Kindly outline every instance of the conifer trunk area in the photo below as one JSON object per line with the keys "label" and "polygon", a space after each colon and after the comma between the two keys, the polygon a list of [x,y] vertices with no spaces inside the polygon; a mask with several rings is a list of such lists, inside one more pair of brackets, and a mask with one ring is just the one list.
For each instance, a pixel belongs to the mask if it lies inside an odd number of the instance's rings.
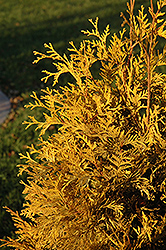
{"label": "conifer trunk area", "polygon": [[[123,19],[122,28],[118,33],[111,36],[108,24],[102,34],[98,28],[98,18],[89,20],[92,25],[92,31],[82,31],[87,37],[78,48],[70,41],[69,55],[61,55],[56,51],[51,43],[45,45],[46,53],[34,51],[36,59],[33,63],[37,63],[44,59],[51,59],[56,72],[43,71],[46,75],[41,79],[46,83],[51,76],[53,80],[53,88],[45,87],[39,97],[34,91],[31,96],[33,101],[25,107],[32,109],[41,108],[47,110],[43,115],[43,121],[38,121],[34,116],[30,116],[24,123],[28,127],[32,126],[39,131],[39,141],[37,145],[31,145],[26,155],[20,154],[20,158],[27,162],[19,166],[19,176],[25,171],[28,175],[26,183],[21,182],[25,187],[23,193],[25,197],[24,206],[20,214],[7,208],[5,209],[10,212],[16,227],[16,239],[1,240],[4,246],[10,246],[17,250],[118,250],[161,250],[166,248],[166,74],[160,70],[166,66],[166,49],[159,50],[157,46],[160,41],[166,39],[166,23],[163,9],[166,5],[166,0],[159,0],[156,5],[150,0],[148,15],[142,5],[139,11],[134,10],[135,0],[131,0],[127,5],[127,13],[120,13]],[[55,88],[60,76],[68,73],[73,77],[73,81],[67,82],[65,87]],[[51,136],[44,140],[43,136],[51,125],[57,126],[57,132],[53,131]],[[94,74],[93,67],[97,61],[100,65],[98,77]]]}

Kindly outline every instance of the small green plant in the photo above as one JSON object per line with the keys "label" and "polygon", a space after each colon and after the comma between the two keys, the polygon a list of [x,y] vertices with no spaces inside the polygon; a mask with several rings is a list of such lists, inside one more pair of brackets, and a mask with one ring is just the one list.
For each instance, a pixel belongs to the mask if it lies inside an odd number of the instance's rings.
{"label": "small green plant", "polygon": [[[71,41],[70,56],[61,56],[56,52],[51,44],[44,44],[47,50],[46,54],[34,52],[37,57],[34,64],[45,58],[52,59],[57,71],[52,73],[45,70],[46,76],[42,79],[45,83],[50,77],[54,78],[53,87],[62,74],[69,73],[73,76],[73,82],[59,90],[46,88],[40,98],[33,92],[32,97],[35,101],[26,106],[32,109],[37,108],[45,108],[47,112],[43,114],[45,120],[39,121],[33,116],[29,116],[30,120],[25,122],[26,126],[36,125],[36,129],[40,129],[39,142],[37,146],[31,145],[26,155],[20,157],[26,160],[26,164],[20,165],[20,176],[25,170],[29,177],[24,185],[25,203],[20,215],[7,208],[14,220],[18,236],[16,240],[10,238],[2,244],[22,250],[40,249],[85,249],[118,250],[129,249],[162,249],[166,244],[166,131],[165,127],[166,103],[166,74],[159,72],[160,67],[166,65],[165,46],[162,51],[157,50],[158,37],[166,38],[166,34],[163,8],[166,4],[165,0],[157,1],[157,9],[155,13],[152,0],[149,9],[150,18],[145,13],[142,5],[137,17],[133,13],[135,1],[131,0],[128,6],[128,18],[121,14],[124,20],[123,25],[129,25],[129,36],[125,28],[117,34],[112,35],[108,45],[109,25],[101,35],[98,29],[98,17],[94,22],[90,20],[94,28],[90,31],[82,31],[88,36],[94,36],[95,40],[83,40],[78,50]],[[59,126],[58,133],[54,133],[47,139],[43,139],[46,130],[55,124]],[[96,62],[101,63],[100,76],[95,78],[91,70]]]}

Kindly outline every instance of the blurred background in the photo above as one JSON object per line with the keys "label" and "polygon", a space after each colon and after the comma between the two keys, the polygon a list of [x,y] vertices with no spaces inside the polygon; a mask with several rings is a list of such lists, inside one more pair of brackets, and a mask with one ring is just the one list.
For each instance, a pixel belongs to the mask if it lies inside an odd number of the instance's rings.
{"label": "blurred background", "polygon": [[[34,132],[34,126],[26,130],[22,122],[27,119],[28,115],[35,115],[39,120],[42,116],[42,110],[37,110],[31,111],[23,107],[28,103],[30,99],[29,94],[34,90],[39,94],[41,88],[45,88],[44,84],[39,80],[44,76],[41,72],[43,69],[54,70],[49,60],[43,61],[36,65],[32,65],[32,61],[36,58],[32,55],[34,50],[44,52],[43,44],[51,42],[58,53],[62,54],[67,52],[69,40],[74,42],[78,48],[80,41],[87,38],[80,31],[93,28],[87,19],[91,18],[94,19],[99,16],[99,28],[102,32],[108,23],[110,25],[111,33],[118,32],[121,28],[122,18],[119,17],[122,10],[127,16],[126,9],[127,0],[46,0],[0,0],[0,89],[10,98],[12,109],[5,122],[0,125],[0,238],[7,236],[14,236],[14,226],[9,214],[2,207],[7,206],[15,211],[21,209],[23,200],[21,193],[23,188],[19,183],[21,177],[17,177],[18,169],[16,165],[20,163],[19,152],[25,153],[27,146],[37,142],[38,132]],[[135,13],[139,9],[141,4],[144,4],[146,12],[150,4],[150,0],[136,0]],[[51,86],[51,80],[45,86]],[[65,84],[65,78],[64,78],[61,84]],[[5,247],[2,249],[9,249]]]}

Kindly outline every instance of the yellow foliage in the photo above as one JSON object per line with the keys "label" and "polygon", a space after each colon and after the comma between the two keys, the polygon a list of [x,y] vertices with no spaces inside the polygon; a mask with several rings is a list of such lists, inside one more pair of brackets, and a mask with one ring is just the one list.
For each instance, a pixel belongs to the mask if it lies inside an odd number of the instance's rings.
{"label": "yellow foliage", "polygon": [[[32,93],[33,102],[28,104],[26,108],[45,108],[47,112],[43,113],[44,121],[39,121],[34,117],[30,116],[28,121],[24,122],[28,127],[34,125],[40,130],[39,145],[31,145],[26,155],[20,154],[21,158],[26,160],[26,164],[21,164],[19,174],[25,171],[29,177],[24,185],[25,203],[20,215],[7,209],[11,214],[16,225],[18,238],[14,240],[9,238],[3,244],[20,250],[41,249],[100,250],[154,249],[163,249],[166,243],[165,237],[166,217],[166,130],[165,126],[166,118],[166,74],[159,73],[159,66],[166,66],[165,46],[162,53],[156,49],[159,37],[166,38],[166,23],[163,18],[164,14],[161,9],[166,5],[166,0],[158,0],[156,13],[152,1],[149,10],[150,18],[145,13],[143,5],[139,11],[137,16],[133,15],[134,1],[131,0],[127,11],[129,16],[128,20],[122,12],[124,21],[122,25],[129,25],[129,35],[125,28],[110,37],[109,24],[101,35],[98,29],[98,17],[95,21],[89,20],[93,27],[92,31],[82,31],[86,36],[94,36],[94,40],[84,40],[78,48],[70,41],[70,57],[59,55],[50,43],[44,45],[47,53],[34,52],[37,58],[33,63],[37,63],[43,59],[52,59],[56,72],[42,71],[47,75],[41,79],[46,83],[49,77],[54,77],[53,86],[58,83],[59,77],[63,74],[69,73],[75,78],[73,82],[58,90],[47,88],[42,90],[43,95],[38,97],[36,93]],[[51,125],[59,125],[58,133],[54,133],[46,141],[41,137]],[[96,79],[93,75],[92,66],[96,61],[100,62],[100,79]]]}

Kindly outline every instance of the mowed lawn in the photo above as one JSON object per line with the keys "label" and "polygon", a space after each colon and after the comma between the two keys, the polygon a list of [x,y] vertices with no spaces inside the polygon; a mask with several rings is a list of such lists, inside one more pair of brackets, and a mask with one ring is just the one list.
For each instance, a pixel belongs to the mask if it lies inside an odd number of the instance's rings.
{"label": "mowed lawn", "polygon": [[124,11],[126,7],[126,0],[120,0],[115,1],[111,0],[63,0],[59,1],[55,0],[49,0],[45,1],[41,0],[7,0],[9,1],[1,0],[0,3],[0,33],[1,37],[0,42],[0,88],[9,95],[16,94],[27,90],[31,90],[36,87],[40,87],[40,80],[41,76],[40,71],[45,65],[33,66],[31,63],[34,59],[32,51],[37,50],[43,51],[43,44],[45,43],[52,42],[59,53],[65,53],[68,46],[68,42],[72,40],[77,44],[85,37],[81,32],[82,29],[86,29],[91,27],[88,21],[89,18],[95,19],[98,15],[100,19],[100,27],[102,31],[109,22],[113,33],[120,28],[120,23],[122,19],[119,17],[120,11]]}
{"label": "mowed lawn", "polygon": [[[40,86],[41,71],[45,65],[44,63],[34,67],[31,63],[34,58],[32,51],[35,50],[44,51],[43,44],[45,43],[52,42],[58,52],[61,53],[65,53],[68,46],[68,42],[72,40],[78,45],[81,40],[86,37],[81,32],[82,29],[90,29],[91,25],[88,21],[89,18],[95,19],[98,16],[100,20],[99,26],[101,31],[105,28],[107,24],[110,24],[111,33],[117,32],[121,27],[122,18],[120,18],[120,12],[126,10],[126,0],[59,0],[46,0],[48,1],[40,0],[0,0],[0,72],[0,88],[10,96],[14,94],[19,94],[28,90],[32,90]],[[144,1],[137,0],[136,8],[137,10]],[[149,1],[146,1],[147,6]]]}

